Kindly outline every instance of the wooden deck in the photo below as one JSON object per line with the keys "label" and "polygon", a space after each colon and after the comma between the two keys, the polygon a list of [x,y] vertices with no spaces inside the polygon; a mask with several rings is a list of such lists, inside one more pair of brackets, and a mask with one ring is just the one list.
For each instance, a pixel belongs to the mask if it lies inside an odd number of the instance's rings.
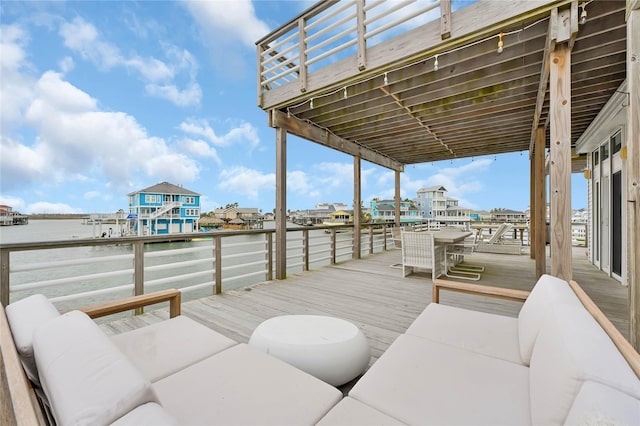
{"label": "wooden deck", "polygon": [[[274,316],[288,314],[317,314],[334,316],[350,320],[361,328],[369,340],[372,352],[371,363],[375,362],[398,335],[404,332],[417,316],[431,301],[431,286],[430,273],[417,273],[404,278],[398,265],[401,261],[401,252],[396,249],[355,261],[350,261],[295,275],[281,281],[266,282],[248,288],[229,291],[222,294],[182,303],[182,314],[187,316],[239,342],[247,342],[253,330],[263,321]],[[588,263],[583,249],[574,248],[574,277],[627,339],[629,318],[627,289]],[[518,256],[478,253],[473,256],[473,262],[487,265],[479,283],[528,290],[533,286],[535,262],[526,254]],[[441,303],[501,314],[515,316],[521,307],[520,303],[459,294],[444,291],[441,295]],[[125,318],[100,325],[107,334],[115,334],[168,318],[168,308],[164,307],[139,316]]]}

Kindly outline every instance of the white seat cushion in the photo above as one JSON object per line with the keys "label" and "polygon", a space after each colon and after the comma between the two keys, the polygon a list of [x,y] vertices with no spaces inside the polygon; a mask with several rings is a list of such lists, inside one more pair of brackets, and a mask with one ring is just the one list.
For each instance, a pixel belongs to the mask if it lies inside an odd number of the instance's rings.
{"label": "white seat cushion", "polygon": [[110,425],[112,426],[173,426],[178,424],[172,416],[157,403],[147,403],[137,407],[120,418]]}
{"label": "white seat cushion", "polygon": [[72,311],[49,321],[38,328],[34,335],[34,351],[42,386],[49,400],[57,425],[108,425],[141,404],[157,401],[150,383],[115,346],[111,341],[87,315],[79,311]]}
{"label": "white seat cushion", "polygon": [[418,317],[407,330],[406,334],[412,335],[459,347],[471,351],[512,362],[522,364],[518,335],[518,322],[516,318],[486,313],[439,304],[431,303]]}
{"label": "white seat cushion", "polygon": [[313,424],[320,420],[342,397],[342,393],[335,388],[273,357],[244,344],[238,344],[159,381],[153,384],[163,407],[182,425],[251,425],[268,424],[272,425]]}
{"label": "white seat cushion", "polygon": [[640,400],[606,386],[590,381],[586,381],[582,386],[571,408],[565,423],[567,425],[636,425],[640,424]]}
{"label": "white seat cushion", "polygon": [[326,414],[317,424],[320,426],[358,426],[381,425],[402,425],[405,424],[381,412],[350,397],[346,397]]}
{"label": "white seat cushion", "polygon": [[236,344],[236,342],[185,316],[179,316],[174,318],[111,337],[116,346],[124,353],[143,374],[146,378],[153,382],[157,381],[184,368]]}
{"label": "white seat cushion", "polygon": [[588,380],[612,387],[635,398],[640,398],[640,381],[608,336],[586,309],[563,305],[557,305],[551,309],[549,317],[539,333],[531,359],[530,374],[532,420],[534,424],[560,424],[564,422],[583,383]]}
{"label": "white seat cushion", "polygon": [[529,386],[529,369],[525,366],[475,353],[452,346],[405,334],[400,336],[349,392],[350,396],[390,416],[408,424],[431,425],[471,424],[476,425],[521,425],[530,424]]}
{"label": "white seat cushion", "polygon": [[34,356],[33,345],[33,336],[36,329],[41,325],[60,315],[54,305],[42,294],[33,295],[10,304],[6,308],[6,314],[9,322],[15,345],[29,379],[36,384],[39,384],[37,368]]}
{"label": "white seat cushion", "polygon": [[567,282],[563,280],[544,273],[539,279],[532,290],[531,293],[523,305],[518,316],[519,338],[521,358],[525,365],[529,365],[535,342],[539,332],[547,317],[551,306],[562,303],[578,307],[583,306]]}

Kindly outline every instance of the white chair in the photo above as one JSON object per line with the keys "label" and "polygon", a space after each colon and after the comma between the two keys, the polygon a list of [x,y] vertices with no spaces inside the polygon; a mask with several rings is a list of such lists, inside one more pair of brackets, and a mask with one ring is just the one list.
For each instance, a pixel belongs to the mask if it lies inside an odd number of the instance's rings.
{"label": "white chair", "polygon": [[445,275],[451,278],[472,280],[477,281],[482,276],[479,274],[485,270],[484,266],[469,263],[465,262],[465,255],[471,255],[475,250],[477,246],[476,241],[476,237],[471,236],[462,243],[445,244]]}
{"label": "white chair", "polygon": [[434,239],[432,234],[428,232],[410,232],[402,231],[401,235],[403,274],[405,277],[412,273],[414,268],[426,269],[431,271],[433,280],[442,274],[442,266],[444,262],[444,248],[439,245],[435,245]]}

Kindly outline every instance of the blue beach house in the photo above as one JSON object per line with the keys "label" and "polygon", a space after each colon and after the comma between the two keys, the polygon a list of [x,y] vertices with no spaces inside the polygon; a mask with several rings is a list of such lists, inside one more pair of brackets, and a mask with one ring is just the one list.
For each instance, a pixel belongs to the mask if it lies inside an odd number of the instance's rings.
{"label": "blue beach house", "polygon": [[[387,222],[391,223],[395,221],[395,200],[379,200],[375,199],[371,201],[371,217],[373,222]],[[399,221],[403,224],[408,223],[419,223],[420,219],[418,209],[409,201],[400,201],[400,217]]]}
{"label": "blue beach house", "polygon": [[196,231],[200,214],[200,194],[194,192],[177,185],[166,182],[162,182],[147,188],[129,194],[129,212],[128,219],[131,232],[137,235],[156,235],[180,233],[191,233]]}

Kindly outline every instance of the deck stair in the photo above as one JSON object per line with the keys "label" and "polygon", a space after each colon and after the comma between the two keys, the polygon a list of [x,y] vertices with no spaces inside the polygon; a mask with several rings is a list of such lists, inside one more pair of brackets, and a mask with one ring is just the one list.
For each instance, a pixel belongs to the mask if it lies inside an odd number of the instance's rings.
{"label": "deck stair", "polygon": [[159,217],[170,211],[174,208],[181,207],[183,203],[179,202],[173,202],[162,205],[162,208],[159,209],[149,215],[149,219],[154,219]]}

